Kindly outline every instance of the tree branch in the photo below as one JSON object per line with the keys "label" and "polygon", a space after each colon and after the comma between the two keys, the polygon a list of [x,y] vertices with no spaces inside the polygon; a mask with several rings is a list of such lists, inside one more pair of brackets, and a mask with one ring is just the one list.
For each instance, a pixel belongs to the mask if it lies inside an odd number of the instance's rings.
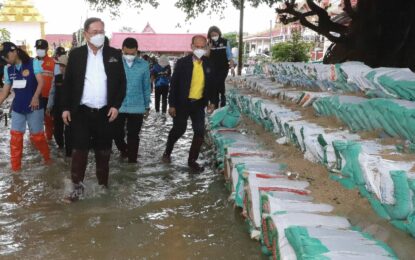
{"label": "tree branch", "polygon": [[[299,21],[304,26],[324,36],[333,42],[342,42],[345,38],[345,34],[347,30],[346,26],[332,22],[328,14],[325,10],[321,8],[312,0],[307,0],[307,3],[311,11],[303,13],[299,11],[295,10],[295,1],[291,0],[290,1],[286,0],[284,9],[276,9],[277,13],[281,15],[280,19],[283,24],[288,24],[292,22]],[[306,19],[308,16],[318,15],[318,24],[316,25]],[[341,36],[333,36],[332,32],[338,33]],[[291,14],[291,18],[287,16]],[[288,14],[288,15],[282,15],[283,14]]]}
{"label": "tree branch", "polygon": [[318,21],[319,27],[328,32],[335,32],[340,34],[344,34],[347,30],[347,27],[343,25],[333,22],[327,12],[327,11],[320,7],[312,0],[306,0],[307,4],[311,10],[315,12],[317,15],[319,19]]}

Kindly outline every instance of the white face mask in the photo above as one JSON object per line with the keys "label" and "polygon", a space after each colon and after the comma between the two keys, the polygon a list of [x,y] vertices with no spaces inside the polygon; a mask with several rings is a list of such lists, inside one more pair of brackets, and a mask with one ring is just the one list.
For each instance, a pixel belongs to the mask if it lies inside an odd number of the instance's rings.
{"label": "white face mask", "polygon": [[212,39],[212,40],[216,42],[217,41],[219,40],[219,36],[215,36],[210,38]]}
{"label": "white face mask", "polygon": [[103,34],[97,34],[90,38],[90,43],[94,45],[97,48],[99,48],[103,46],[105,41],[105,35]]}
{"label": "white face mask", "polygon": [[195,56],[199,59],[201,59],[206,53],[207,52],[203,49],[195,49],[193,52]]}
{"label": "white face mask", "polygon": [[128,55],[124,54],[123,57],[126,61],[131,63],[132,62],[135,60],[136,56],[134,55]]}
{"label": "white face mask", "polygon": [[36,52],[38,57],[42,58],[46,56],[46,50],[41,49],[37,49]]}

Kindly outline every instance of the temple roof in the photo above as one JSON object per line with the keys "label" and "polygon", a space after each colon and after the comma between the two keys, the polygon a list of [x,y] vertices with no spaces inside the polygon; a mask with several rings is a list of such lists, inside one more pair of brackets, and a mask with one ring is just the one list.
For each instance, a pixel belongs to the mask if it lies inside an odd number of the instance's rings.
{"label": "temple roof", "polygon": [[37,22],[41,23],[45,22],[43,17],[34,5],[30,1],[26,0],[6,0],[0,10],[0,22],[26,22],[28,23],[33,22]]}
{"label": "temple roof", "polygon": [[154,30],[148,22],[147,24],[143,30],[142,33],[150,33],[155,34],[155,31]]}

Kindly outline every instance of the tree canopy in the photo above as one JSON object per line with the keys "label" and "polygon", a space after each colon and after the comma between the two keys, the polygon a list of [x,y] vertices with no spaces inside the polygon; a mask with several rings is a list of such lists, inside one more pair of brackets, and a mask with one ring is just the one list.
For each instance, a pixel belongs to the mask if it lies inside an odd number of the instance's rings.
{"label": "tree canopy", "polygon": [[351,60],[356,61],[361,61],[372,67],[408,67],[415,70],[415,24],[415,1],[409,0],[396,0],[392,1],[384,0],[358,0],[356,6],[352,5],[351,0],[343,0],[344,12],[336,17],[341,19],[333,19],[327,11],[327,7],[322,7],[316,2],[320,1],[305,0],[308,9],[300,11],[296,0],[286,0],[283,7],[276,10],[279,14],[282,22],[286,24],[294,22],[298,22],[302,25],[309,28],[326,37],[334,43],[326,54],[324,61],[326,63],[337,63]]}
{"label": "tree canopy", "polygon": [[0,31],[0,41],[3,42],[10,41],[11,36],[10,32],[6,29],[5,28],[1,28]]}
{"label": "tree canopy", "polygon": [[231,32],[227,33],[224,33],[223,36],[225,38],[229,41],[231,48],[238,47],[238,43],[237,39],[238,37],[238,33],[236,32]]}
{"label": "tree canopy", "polygon": [[[327,11],[328,7],[321,7],[322,0],[243,0],[245,5],[249,4],[255,7],[262,3],[271,6],[279,2],[283,3],[282,7],[276,9],[281,21],[286,24],[295,22],[307,27],[328,38],[333,44],[329,49],[324,59],[324,63],[337,63],[350,60],[361,61],[372,67],[408,67],[415,71],[415,15],[415,0],[358,0],[357,5],[353,6],[350,0],[342,0],[345,12],[339,16],[337,22]],[[238,9],[242,0],[175,0],[175,6],[186,13],[188,19],[195,18],[201,13],[221,13],[226,7],[233,5]],[[160,0],[85,0],[101,11],[106,8],[117,11],[119,7],[123,2],[133,7],[141,7],[145,4],[149,4],[155,7],[159,5]],[[307,4],[305,9],[303,3]]]}
{"label": "tree canopy", "polygon": [[[227,7],[231,5],[239,9],[240,4],[240,0],[175,0],[175,6],[181,10],[186,14],[188,19],[195,18],[202,13],[221,13]],[[112,10],[118,10],[118,7],[123,3],[136,8],[142,8],[143,5],[148,4],[154,7],[158,7],[160,0],[85,0],[89,2],[95,9],[102,10],[109,8]],[[255,7],[261,4],[266,4],[270,6],[281,0],[244,0],[245,4],[247,3]]]}
{"label": "tree canopy", "polygon": [[309,61],[309,52],[312,45],[302,40],[301,33],[297,31],[294,31],[290,40],[276,44],[272,48],[272,58],[274,61],[285,62],[305,62]]}

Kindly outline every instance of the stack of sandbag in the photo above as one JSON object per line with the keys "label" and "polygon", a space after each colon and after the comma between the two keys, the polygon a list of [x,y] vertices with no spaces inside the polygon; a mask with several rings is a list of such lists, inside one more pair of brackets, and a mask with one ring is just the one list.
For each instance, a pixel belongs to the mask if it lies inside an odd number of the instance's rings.
{"label": "stack of sandbag", "polygon": [[372,238],[370,235],[352,230],[349,222],[344,218],[333,216],[327,216],[313,213],[303,212],[283,212],[266,216],[266,232],[263,233],[266,238],[267,246],[272,252],[273,259],[374,259],[398,259],[393,251],[385,244]]}
{"label": "stack of sandbag", "polygon": [[387,97],[398,98],[413,101],[415,100],[415,75],[410,69],[406,68],[377,68],[369,71],[365,73],[365,78],[372,86],[374,90],[371,96],[376,97]]}
{"label": "stack of sandbag", "polygon": [[403,100],[389,99],[369,99],[352,96],[333,96],[320,98],[313,103],[313,107],[318,114],[326,116],[334,116],[346,124],[353,131],[359,131],[382,130],[389,135],[394,137],[398,137],[415,142],[415,103]]}
{"label": "stack of sandbag", "polygon": [[[411,101],[415,101],[415,73],[406,68],[378,68],[374,69],[360,62],[347,62],[339,64],[303,63],[281,62],[279,63],[270,63],[256,64],[254,69],[250,70],[251,74],[244,76],[251,79],[249,85],[254,89],[258,89],[260,93],[274,96],[279,93],[282,86],[286,86],[290,88],[299,88],[305,90],[341,93],[361,93],[366,95],[367,97],[390,98],[402,99]],[[263,80],[267,78],[272,79],[272,84]]]}
{"label": "stack of sandbag", "polygon": [[[352,133],[347,130],[328,129],[304,120],[299,112],[288,108],[268,100],[241,94],[234,90],[228,97],[234,100],[233,105],[237,106],[246,115],[269,131],[275,133],[278,139],[276,141],[282,144],[287,143],[293,144],[304,153],[304,157],[310,161],[323,164],[332,172],[331,177],[349,189],[357,188],[363,196],[367,198],[378,215],[389,220],[400,228],[414,234],[412,218],[415,214],[414,203],[415,197],[410,187],[415,177],[414,170],[415,162],[404,157],[391,145],[383,145],[377,140],[368,141],[361,139],[359,135]],[[338,116],[343,115],[347,118],[354,118],[352,122],[365,121],[358,123],[367,125],[371,124],[370,120],[363,117],[368,111],[358,110],[359,105],[368,99],[354,97],[345,99],[350,106],[356,105],[355,109],[347,113],[347,104],[341,107],[344,112],[335,114]],[[335,100],[335,97],[322,97],[313,102],[315,106],[320,106],[321,99]],[[318,111],[331,111],[328,104]],[[379,116],[371,120],[381,122],[381,117]],[[391,114],[388,118],[385,122],[391,122]],[[408,102],[400,100],[399,102]],[[401,122],[403,126],[405,122]]]}
{"label": "stack of sandbag", "polygon": [[[297,180],[298,176],[292,175],[286,171],[287,165],[276,162],[272,159],[272,153],[256,142],[255,138],[236,128],[219,128],[211,131],[210,136],[218,154],[222,153],[222,162],[225,166],[225,180],[230,183],[232,194],[231,198],[235,201],[235,205],[243,209],[243,213],[249,226],[251,238],[260,240],[263,245],[263,252],[271,256],[275,259],[309,259],[324,258],[343,259],[352,256],[359,259],[393,259],[393,252],[385,245],[356,231],[352,231],[349,222],[343,218],[331,215],[332,205],[311,203],[313,199],[308,188],[309,182]],[[260,105],[254,112],[259,119],[272,114],[273,109],[269,106],[265,110]],[[319,241],[310,245],[308,241]],[[343,233],[347,240],[342,238]],[[254,103],[260,101],[254,99]],[[231,102],[234,106],[237,102]]]}
{"label": "stack of sandbag", "polygon": [[235,200],[235,204],[240,207],[243,207],[245,199],[245,187],[247,180],[251,175],[264,174],[268,176],[285,177],[284,172],[287,166],[284,164],[275,163],[272,159],[266,158],[259,156],[247,156],[242,158],[241,157],[233,158],[231,159],[233,167],[231,167],[231,181],[233,190],[232,196]]}
{"label": "stack of sandbag", "polygon": [[285,235],[290,245],[293,249],[297,257],[291,259],[357,259],[365,260],[369,259],[374,260],[398,259],[394,253],[388,246],[381,242],[373,239],[370,235],[356,231],[322,226],[317,227],[297,226],[291,226],[285,229]]}
{"label": "stack of sandbag", "polygon": [[291,180],[284,174],[250,174],[245,177],[244,199],[244,203],[243,208],[249,224],[250,225],[251,235],[252,238],[259,239],[261,228],[261,198],[260,193],[263,191],[295,191],[299,193],[305,193],[309,192],[305,189],[309,186],[309,183],[305,181]]}
{"label": "stack of sandbag", "polygon": [[224,161],[225,149],[231,147],[236,148],[256,149],[258,146],[257,142],[251,137],[247,137],[241,130],[232,128],[228,129],[229,128],[218,128],[210,131],[210,136],[213,143],[217,150],[216,155],[216,159],[221,169],[224,169]]}

